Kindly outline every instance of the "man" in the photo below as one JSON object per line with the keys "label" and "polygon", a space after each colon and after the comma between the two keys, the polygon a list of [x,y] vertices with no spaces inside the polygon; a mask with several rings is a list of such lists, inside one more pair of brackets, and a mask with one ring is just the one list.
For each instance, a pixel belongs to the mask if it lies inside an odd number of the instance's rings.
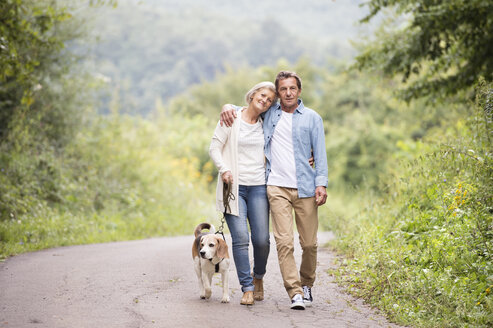
{"label": "man", "polygon": [[[272,106],[265,114],[263,125],[265,142],[267,193],[271,209],[273,229],[278,255],[280,268],[285,288],[291,300],[291,308],[303,310],[313,302],[311,290],[316,277],[318,216],[318,207],[324,204],[327,198],[328,172],[323,122],[321,117],[313,110],[305,107],[300,97],[302,88],[300,79],[295,72],[282,71],[277,74],[275,85],[281,103]],[[302,251],[302,257],[299,274],[294,257],[293,209]],[[230,105],[224,105],[220,120],[230,126],[236,116],[236,110]],[[313,153],[315,168],[311,167],[308,160]]]}

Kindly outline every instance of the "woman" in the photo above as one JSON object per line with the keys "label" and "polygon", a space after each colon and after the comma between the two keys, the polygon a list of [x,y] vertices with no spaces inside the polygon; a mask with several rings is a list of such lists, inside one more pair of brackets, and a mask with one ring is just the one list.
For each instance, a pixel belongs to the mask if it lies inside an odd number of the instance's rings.
{"label": "woman", "polygon": [[[263,300],[263,277],[266,271],[267,258],[270,250],[269,231],[269,206],[266,191],[264,156],[264,136],[260,114],[266,111],[277,99],[274,83],[268,82],[261,82],[253,87],[245,96],[248,106],[238,111],[238,118],[231,127],[222,126],[218,123],[211,142],[209,153],[219,172],[216,200],[218,210],[224,213],[223,196],[223,183],[232,183],[232,192],[234,196],[230,202],[230,211],[226,213],[225,218],[232,237],[233,255],[239,281],[242,287],[243,296],[240,303],[246,305],[253,305],[255,300]],[[248,225],[250,228],[254,259],[253,275],[250,270],[249,251],[249,236]]]}

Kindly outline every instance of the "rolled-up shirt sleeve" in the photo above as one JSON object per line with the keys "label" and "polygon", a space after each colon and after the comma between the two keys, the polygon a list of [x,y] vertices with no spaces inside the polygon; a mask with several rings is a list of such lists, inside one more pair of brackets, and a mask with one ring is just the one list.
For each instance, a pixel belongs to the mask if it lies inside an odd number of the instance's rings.
{"label": "rolled-up shirt sleeve", "polygon": [[313,146],[316,173],[315,174],[315,185],[327,187],[328,185],[328,167],[326,150],[325,141],[325,135],[324,130],[323,121],[321,117],[317,117],[314,132],[315,137],[314,139]]}

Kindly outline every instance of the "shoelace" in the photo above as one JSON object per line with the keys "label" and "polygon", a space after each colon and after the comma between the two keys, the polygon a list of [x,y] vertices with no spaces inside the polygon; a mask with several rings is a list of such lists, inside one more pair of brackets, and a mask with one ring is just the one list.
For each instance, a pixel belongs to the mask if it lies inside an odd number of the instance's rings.
{"label": "shoelace", "polygon": [[310,300],[310,301],[312,300],[311,289],[311,288],[307,286],[303,286],[304,299]]}

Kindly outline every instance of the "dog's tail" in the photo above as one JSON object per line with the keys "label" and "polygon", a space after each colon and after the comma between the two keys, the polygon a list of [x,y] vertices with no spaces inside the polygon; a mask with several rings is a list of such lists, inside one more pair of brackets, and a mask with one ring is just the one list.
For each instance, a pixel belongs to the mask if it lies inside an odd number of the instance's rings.
{"label": "dog's tail", "polygon": [[214,225],[207,223],[200,223],[195,229],[194,234],[196,238],[200,233],[201,233],[203,229],[207,229],[210,231],[208,232],[215,233],[216,231]]}

